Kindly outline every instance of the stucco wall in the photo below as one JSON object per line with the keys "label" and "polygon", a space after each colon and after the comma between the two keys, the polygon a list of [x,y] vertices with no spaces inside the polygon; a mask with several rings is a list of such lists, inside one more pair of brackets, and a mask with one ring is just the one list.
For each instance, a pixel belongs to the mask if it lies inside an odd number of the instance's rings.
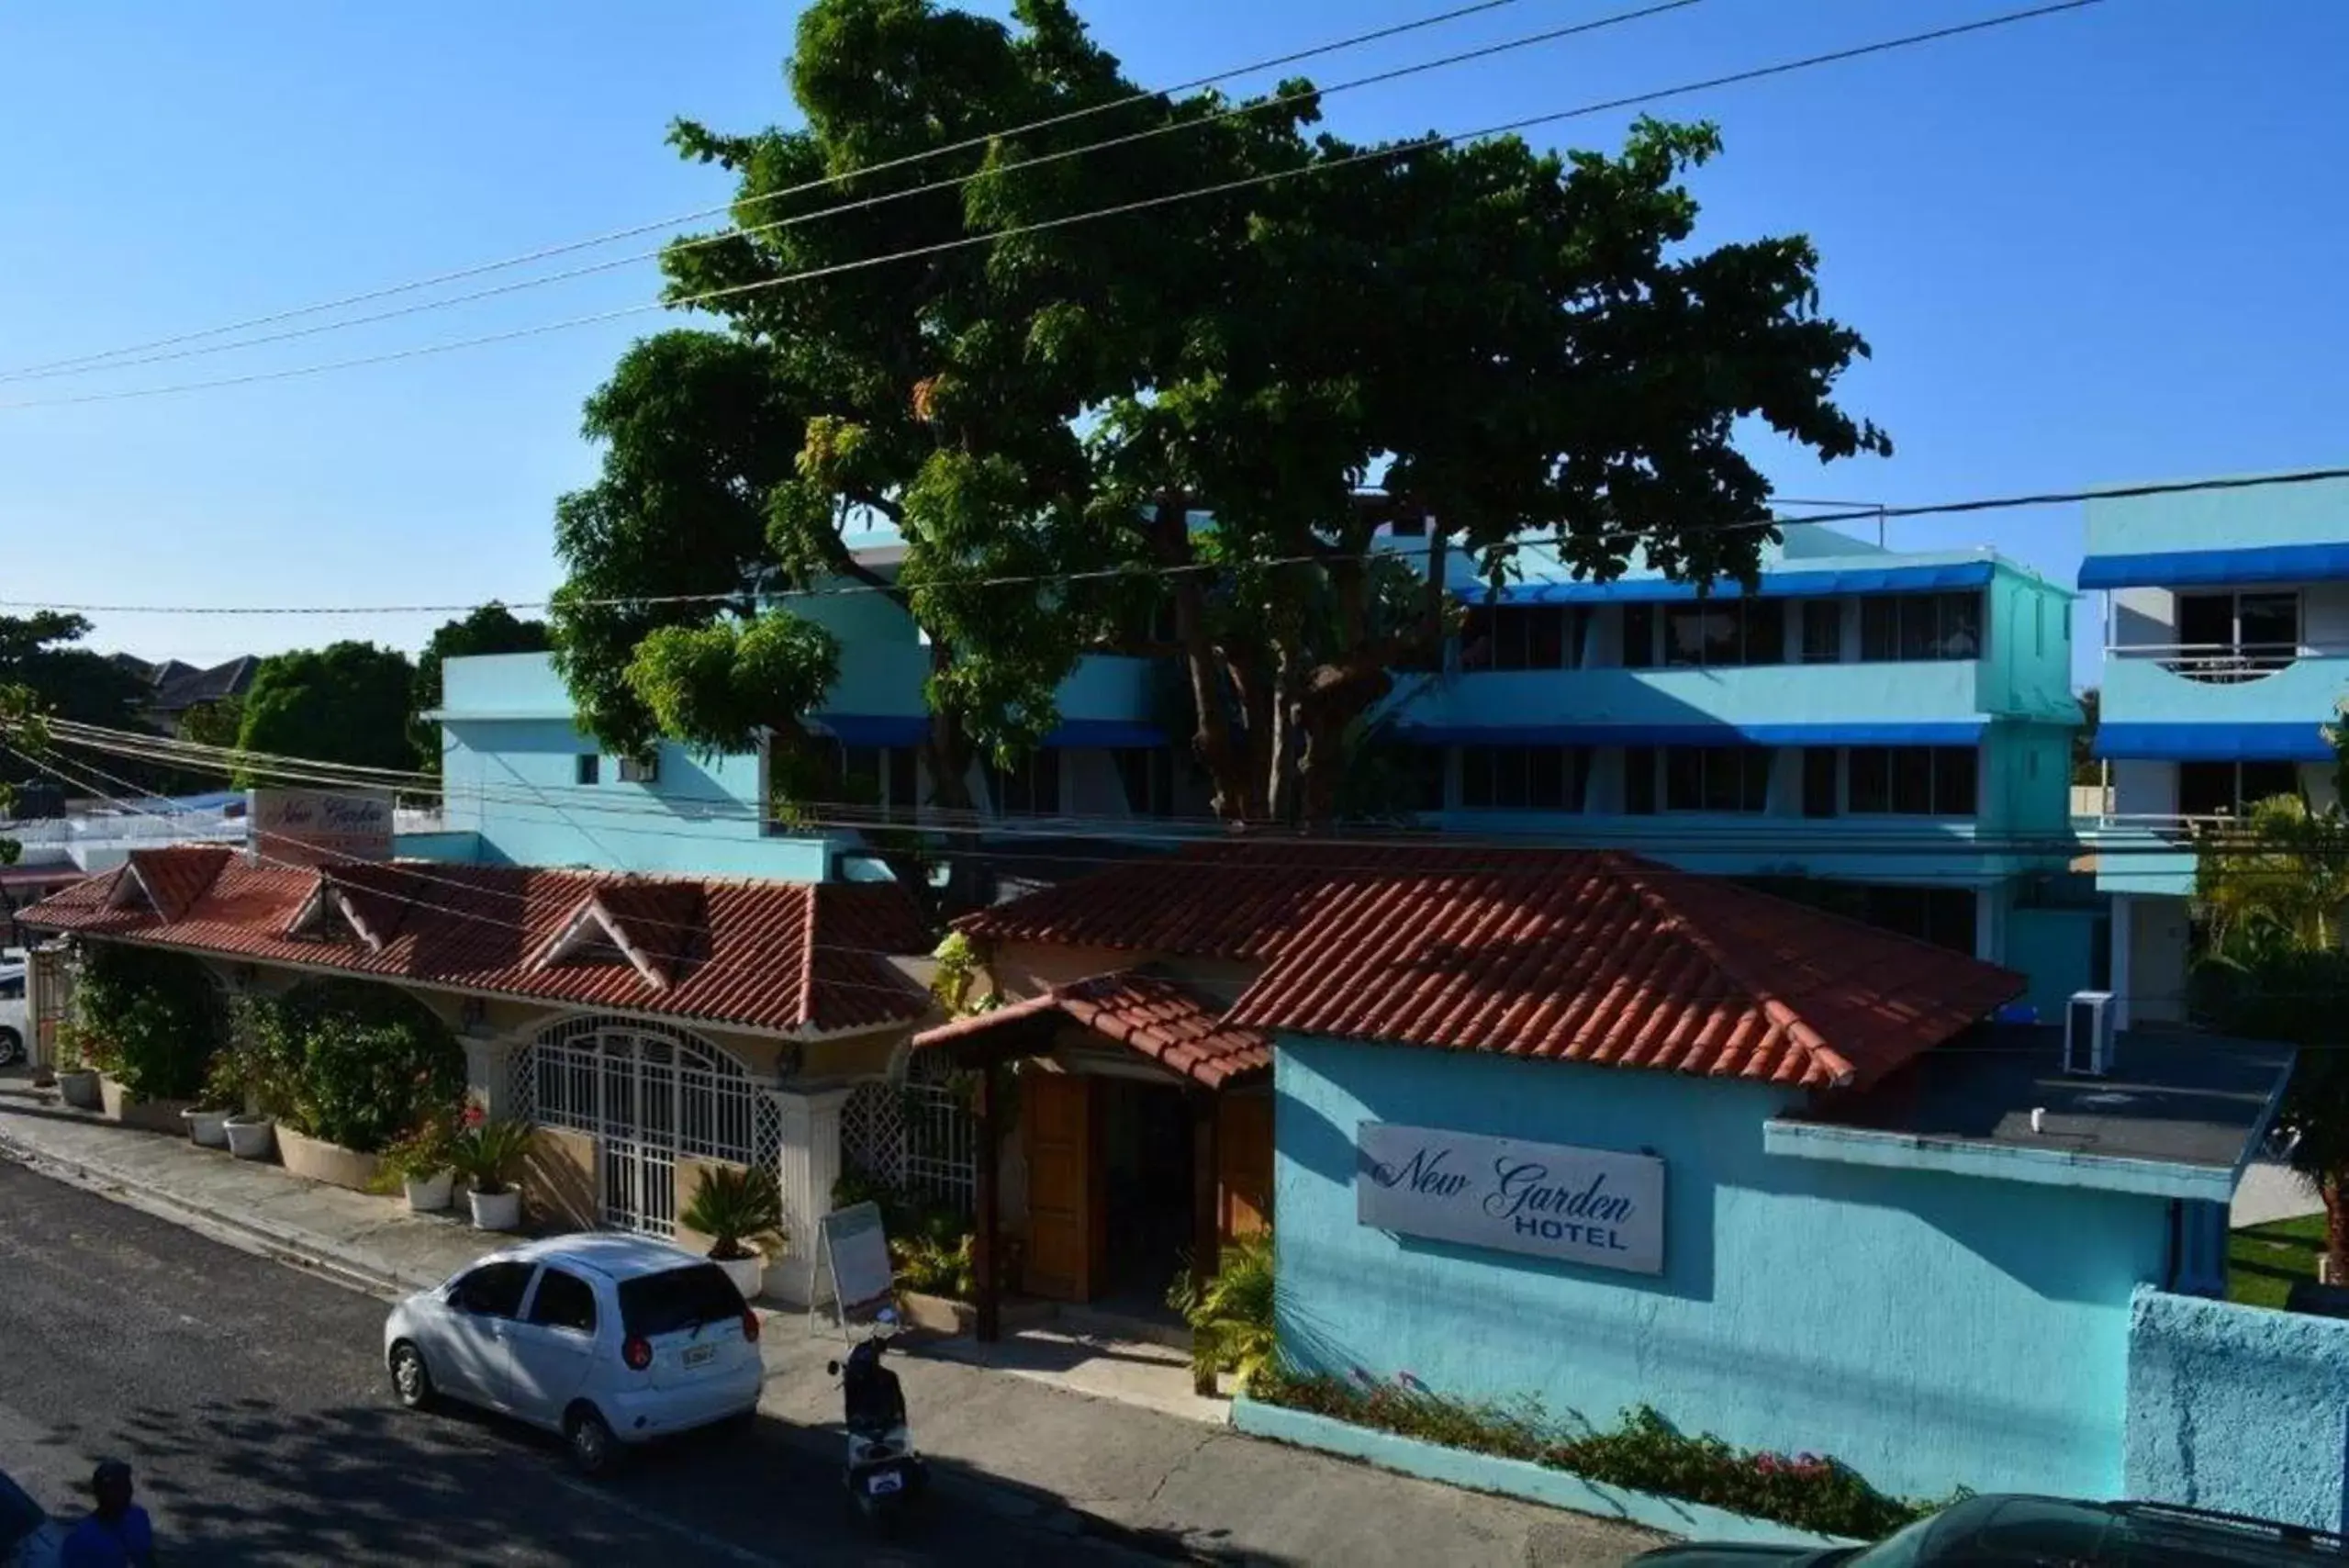
{"label": "stucco wall", "polygon": [[[1776,1158],[1762,1151],[1762,1120],[1794,1097],[1784,1090],[1578,1065],[1284,1038],[1278,1058],[1275,1182],[1281,1338],[1306,1363],[1341,1373],[1359,1366],[1384,1378],[1407,1369],[1437,1390],[1506,1401],[1535,1395],[1549,1414],[1611,1425],[1626,1406],[1647,1402],[1681,1425],[1744,1444],[1832,1453],[1890,1491],[1939,1495],[1958,1484],[2109,1495],[2120,1486],[2131,1296],[2138,1282],[2160,1278],[2167,1250],[2167,1210],[2158,1199]],[[1667,1161],[1665,1271],[1647,1277],[1387,1234],[1357,1224],[1355,1129],[1365,1119],[1658,1154]]]}
{"label": "stucco wall", "polygon": [[2016,906],[2006,909],[2002,961],[2027,973],[2031,984],[2023,1000],[2037,1010],[2041,1020],[2053,1021],[2063,1016],[2062,1009],[2072,994],[2091,988],[2096,973],[2098,944],[2109,938],[2097,910]]}
{"label": "stucco wall", "polygon": [[593,1228],[601,1223],[599,1187],[596,1167],[596,1141],[590,1135],[567,1129],[542,1126],[534,1131],[521,1184],[531,1211],[579,1228]]}
{"label": "stucco wall", "polygon": [[2128,1393],[2126,1487],[2129,1495],[2336,1529],[2343,1524],[2344,1454],[2349,1452],[2349,1322],[2167,1294],[2149,1289],[2139,1294],[2132,1315]]}

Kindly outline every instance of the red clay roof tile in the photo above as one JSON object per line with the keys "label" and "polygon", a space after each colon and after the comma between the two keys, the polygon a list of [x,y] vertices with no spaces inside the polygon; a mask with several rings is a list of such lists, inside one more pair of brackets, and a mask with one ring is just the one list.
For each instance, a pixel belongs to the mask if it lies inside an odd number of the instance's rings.
{"label": "red clay roof tile", "polygon": [[1264,1033],[1224,1022],[1221,1005],[1196,995],[1172,977],[1145,969],[1101,975],[1062,986],[990,1013],[977,1014],[930,1029],[914,1037],[915,1048],[932,1048],[965,1043],[1051,1013],[1128,1047],[1210,1089],[1268,1072],[1272,1065],[1270,1040]]}
{"label": "red clay roof tile", "polygon": [[[161,877],[186,902],[166,918],[141,900],[114,908],[119,869],[70,886],[17,915],[25,925],[244,958],[301,964],[397,980],[776,1030],[831,1032],[912,1021],[929,1009],[928,996],[888,956],[925,952],[932,941],[913,903],[895,883],[811,884],[656,879],[526,868],[337,863],[317,869],[252,868],[222,849],[140,852],[165,857]],[[667,966],[675,983],[656,990],[628,962],[536,968],[531,960],[588,897],[617,901],[614,914]],[[346,895],[384,941],[380,949],[285,935],[322,878]]]}

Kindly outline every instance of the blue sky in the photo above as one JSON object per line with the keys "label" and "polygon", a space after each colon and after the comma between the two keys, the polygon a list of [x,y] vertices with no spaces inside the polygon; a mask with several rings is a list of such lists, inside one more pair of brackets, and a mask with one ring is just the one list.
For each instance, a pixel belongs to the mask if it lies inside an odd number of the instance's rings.
{"label": "blue sky", "polygon": [[[1845,381],[1846,401],[1894,432],[1897,454],[1821,468],[1799,454],[1760,453],[1784,495],[1902,503],[2341,461],[2349,397],[2349,214],[2339,201],[2349,129],[2336,105],[2349,14],[2336,0],[2112,0],[2077,14],[1656,106],[1722,124],[1728,153],[1694,181],[1707,211],[1699,240],[1806,231],[1823,251],[1823,305],[1869,336],[1876,356]],[[91,5],[0,11],[0,370],[163,337],[721,203],[721,176],[676,160],[661,140],[673,115],[743,129],[791,116],[780,73],[795,7],[704,1],[658,8],[612,0],[352,8],[230,0],[200,8]],[[576,409],[627,342],[658,319],[644,316],[499,346],[266,385],[70,407],[0,409],[0,599],[231,604],[438,602],[541,598],[553,582],[551,501],[593,472]],[[1667,17],[1328,100],[1331,128],[1358,138],[1469,129],[2008,9],[1973,0],[1710,0]],[[1083,13],[1139,81],[1168,84],[1441,8],[1441,0],[1095,0]],[[97,375],[0,385],[0,405],[307,364],[633,305],[652,297],[656,274],[646,263],[580,281],[306,341]],[[101,643],[202,661],[355,634],[413,646],[438,617],[237,620],[101,616]],[[1523,0],[1517,6],[1306,66],[1324,84],[1629,6],[1630,0]],[[1896,546],[1991,543],[2068,578],[2080,549],[2077,509],[1893,525]],[[1627,110],[1551,128],[1562,145],[1613,144]]]}

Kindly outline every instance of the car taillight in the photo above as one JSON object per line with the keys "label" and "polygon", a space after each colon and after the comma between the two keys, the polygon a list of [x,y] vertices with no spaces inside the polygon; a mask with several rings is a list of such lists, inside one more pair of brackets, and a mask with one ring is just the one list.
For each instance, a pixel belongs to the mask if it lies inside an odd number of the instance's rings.
{"label": "car taillight", "polygon": [[755,1310],[745,1305],[743,1315],[743,1332],[745,1341],[755,1343],[759,1340],[761,1329],[759,1320]]}
{"label": "car taillight", "polygon": [[622,1350],[622,1355],[625,1364],[633,1371],[642,1372],[649,1368],[653,1360],[653,1350],[648,1341],[639,1337],[632,1337],[625,1341]]}

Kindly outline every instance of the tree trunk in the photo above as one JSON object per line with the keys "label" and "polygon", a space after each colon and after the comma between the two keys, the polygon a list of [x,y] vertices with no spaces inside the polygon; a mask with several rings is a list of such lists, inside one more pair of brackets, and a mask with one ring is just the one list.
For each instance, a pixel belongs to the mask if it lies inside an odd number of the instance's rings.
{"label": "tree trunk", "polygon": [[2349,1286],[2349,1190],[2344,1190],[2343,1172],[2328,1173],[2320,1182],[2320,1191],[2326,1211],[2326,1251],[2330,1284]]}
{"label": "tree trunk", "polygon": [[1245,821],[1247,806],[1247,784],[1224,700],[1222,664],[1208,634],[1205,590],[1197,572],[1188,569],[1195,564],[1190,541],[1186,510],[1179,498],[1159,501],[1153,515],[1152,545],[1157,562],[1167,570],[1175,602],[1177,637],[1182,647],[1195,711],[1194,750],[1210,775],[1215,813],[1228,821]]}

